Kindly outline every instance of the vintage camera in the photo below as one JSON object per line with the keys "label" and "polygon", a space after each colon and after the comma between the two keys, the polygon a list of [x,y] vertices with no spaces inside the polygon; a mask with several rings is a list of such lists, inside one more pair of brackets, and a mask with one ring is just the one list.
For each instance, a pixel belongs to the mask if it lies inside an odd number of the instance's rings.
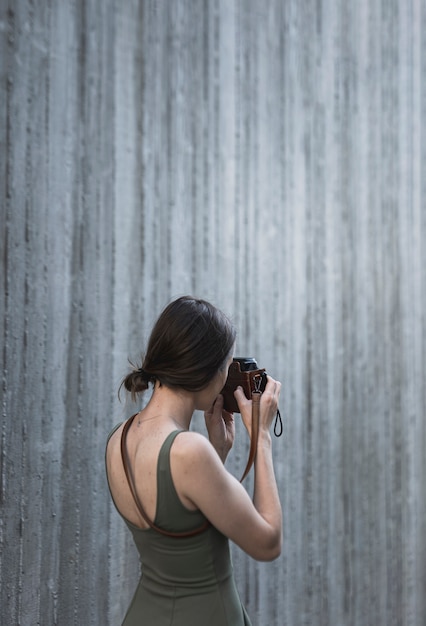
{"label": "vintage camera", "polygon": [[239,357],[234,359],[229,368],[228,377],[224,387],[221,392],[224,399],[224,409],[229,412],[239,412],[239,408],[234,396],[234,392],[238,385],[242,387],[247,398],[251,398],[253,392],[257,390],[263,392],[267,381],[267,375],[264,369],[260,369],[255,359],[251,357]]}

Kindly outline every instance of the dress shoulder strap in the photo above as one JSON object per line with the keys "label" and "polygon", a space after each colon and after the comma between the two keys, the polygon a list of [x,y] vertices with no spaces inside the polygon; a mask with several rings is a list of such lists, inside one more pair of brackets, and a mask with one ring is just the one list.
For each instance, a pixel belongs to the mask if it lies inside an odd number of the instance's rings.
{"label": "dress shoulder strap", "polygon": [[[191,537],[200,534],[209,528],[210,524],[207,520],[202,526],[194,530],[175,533],[167,531],[155,525],[146,513],[136,491],[134,479],[127,448],[126,439],[128,431],[136,415],[136,414],[127,420],[123,428],[121,439],[121,453],[125,474],[133,497],[137,507],[142,517],[151,528],[168,537],[183,538]],[[174,439],[180,431],[173,431],[167,438],[161,450],[163,454],[167,453],[167,456]]]}

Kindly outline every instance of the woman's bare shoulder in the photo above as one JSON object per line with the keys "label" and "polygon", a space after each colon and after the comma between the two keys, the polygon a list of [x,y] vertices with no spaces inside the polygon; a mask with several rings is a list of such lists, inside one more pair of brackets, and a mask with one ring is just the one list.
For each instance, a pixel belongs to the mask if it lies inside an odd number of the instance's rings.
{"label": "woman's bare shoulder", "polygon": [[173,443],[173,450],[176,455],[182,455],[185,457],[196,457],[199,455],[208,455],[215,454],[215,450],[207,437],[200,433],[193,431],[181,431]]}

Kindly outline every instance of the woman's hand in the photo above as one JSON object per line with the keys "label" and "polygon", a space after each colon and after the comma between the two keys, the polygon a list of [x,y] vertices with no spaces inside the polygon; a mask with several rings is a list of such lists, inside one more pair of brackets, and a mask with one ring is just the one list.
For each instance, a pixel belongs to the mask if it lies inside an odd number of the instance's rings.
{"label": "woman's hand", "polygon": [[229,452],[233,445],[235,437],[235,426],[233,413],[228,412],[223,409],[223,397],[220,393],[210,409],[204,413],[205,421],[208,433],[209,439],[222,461],[224,463]]}
{"label": "woman's hand", "polygon": [[[268,375],[267,382],[265,389],[261,396],[260,405],[259,430],[269,431],[278,409],[278,403],[281,387],[281,383]],[[244,424],[251,437],[252,401],[246,397],[242,388],[239,387],[235,390],[234,395],[238,404]]]}

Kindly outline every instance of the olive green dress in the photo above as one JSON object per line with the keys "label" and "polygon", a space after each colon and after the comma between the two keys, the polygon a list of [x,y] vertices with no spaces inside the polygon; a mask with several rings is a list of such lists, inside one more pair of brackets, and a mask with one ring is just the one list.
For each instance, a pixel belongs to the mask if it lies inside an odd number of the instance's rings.
{"label": "olive green dress", "polygon": [[[250,626],[250,621],[238,595],[233,575],[228,539],[212,526],[203,532],[192,537],[180,538],[165,536],[152,529],[140,529],[124,518],[132,534],[140,556],[142,575],[122,626],[213,626]],[[170,532],[182,532],[200,527],[206,519],[199,511],[190,511],[184,507],[175,490],[170,471],[170,447],[181,430],[171,432],[163,444],[159,456],[157,470],[157,509],[155,525]]]}

